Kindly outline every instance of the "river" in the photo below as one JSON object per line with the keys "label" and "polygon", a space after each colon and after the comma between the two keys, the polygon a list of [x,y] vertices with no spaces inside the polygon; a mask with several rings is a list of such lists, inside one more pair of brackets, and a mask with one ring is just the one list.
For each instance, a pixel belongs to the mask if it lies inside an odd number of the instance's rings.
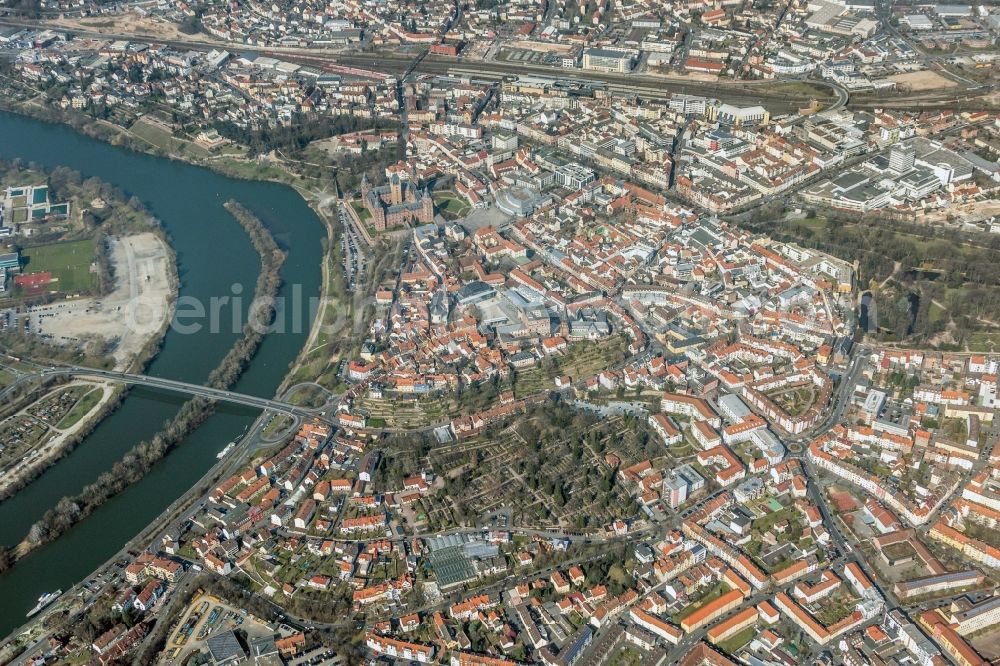
{"label": "river", "polygon": [[[259,270],[259,258],[241,227],[222,206],[228,199],[235,199],[259,216],[288,254],[283,270],[284,283],[280,295],[290,299],[294,288],[307,298],[320,294],[323,224],[301,196],[288,186],[228,178],[205,169],[117,148],[79,134],[68,128],[0,112],[0,158],[19,158],[46,167],[65,166],[99,178],[139,197],[164,225],[177,256],[181,298],[192,297],[207,305],[213,297],[232,296],[234,283],[242,286],[242,299],[221,306],[219,321],[231,322],[237,308],[246,313]],[[109,558],[195,482],[216,462],[216,454],[255,419],[256,410],[220,405],[219,410],[141,481],[96,511],[60,539],[33,552],[0,578],[0,637],[25,621],[24,615],[42,592],[72,587]],[[0,544],[17,544],[37,519],[63,496],[76,494],[138,442],[153,435],[177,411],[184,397],[134,388],[119,408],[75,449],[11,499],[0,503]],[[194,333],[168,330],[161,352],[147,370],[152,375],[201,384],[241,334],[229,324],[214,332],[207,326]],[[258,353],[234,389],[240,392],[271,398],[309,334],[309,307],[298,312],[285,314],[286,331],[267,335]]]}

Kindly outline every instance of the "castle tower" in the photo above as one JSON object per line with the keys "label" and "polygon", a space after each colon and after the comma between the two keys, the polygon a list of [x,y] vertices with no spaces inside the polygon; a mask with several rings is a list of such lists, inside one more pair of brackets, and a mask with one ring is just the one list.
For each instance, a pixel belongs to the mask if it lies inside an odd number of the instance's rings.
{"label": "castle tower", "polygon": [[421,201],[422,208],[421,211],[421,222],[426,224],[434,221],[434,208],[433,199],[426,187],[422,190]]}
{"label": "castle tower", "polygon": [[403,201],[402,186],[402,182],[398,175],[395,171],[390,178],[390,205],[400,205]]}

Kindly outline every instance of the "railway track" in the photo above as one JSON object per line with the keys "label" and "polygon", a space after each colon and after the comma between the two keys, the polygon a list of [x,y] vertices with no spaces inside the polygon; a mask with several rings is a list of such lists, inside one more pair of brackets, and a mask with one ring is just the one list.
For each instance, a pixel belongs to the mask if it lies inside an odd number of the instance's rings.
{"label": "railway track", "polygon": [[[367,70],[376,78],[387,74],[399,77],[409,72],[444,75],[455,73],[497,79],[514,74],[559,78],[572,78],[606,85],[612,93],[635,94],[653,99],[664,99],[673,93],[702,95],[740,104],[763,104],[774,112],[791,111],[806,106],[814,99],[824,104],[855,109],[915,109],[961,107],[962,111],[997,110],[1000,104],[985,98],[994,91],[988,86],[951,89],[939,92],[885,97],[861,93],[846,98],[846,92],[829,82],[804,79],[769,81],[686,81],[645,74],[623,74],[587,71],[521,63],[474,61],[444,56],[427,55],[425,51],[403,52],[381,51],[377,53],[349,52],[297,47],[247,48],[198,35],[182,39],[155,39],[147,35],[103,32],[83,28],[75,30],[20,18],[0,17],[0,25],[34,28],[56,27],[81,36],[108,39],[121,39],[147,42],[154,41],[176,47],[204,51],[217,48],[241,48],[242,52],[254,54],[265,53],[295,62],[326,68],[346,67]],[[814,89],[810,92],[796,93],[775,91],[773,87],[790,82],[806,83]]]}

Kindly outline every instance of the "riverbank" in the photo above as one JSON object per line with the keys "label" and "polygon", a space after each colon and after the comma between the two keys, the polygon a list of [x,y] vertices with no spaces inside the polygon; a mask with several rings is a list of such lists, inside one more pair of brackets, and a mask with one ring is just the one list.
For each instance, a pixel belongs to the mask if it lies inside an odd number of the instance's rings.
{"label": "riverbank", "polygon": [[[301,294],[311,299],[320,293],[325,232],[319,218],[298,193],[276,185],[222,177],[215,172],[116,148],[53,124],[40,123],[22,115],[0,114],[0,131],[6,136],[2,153],[49,166],[62,164],[100,178],[140,197],[161,223],[179,257],[182,298],[221,305],[220,322],[246,316],[249,298],[231,299],[236,284],[248,295],[259,270],[259,257],[222,203],[235,198],[256,214],[289,253],[282,274],[284,281],[279,297],[289,304]],[[218,462],[215,454],[257,418],[257,410],[220,403],[214,415],[144,477],[78,523],[61,538],[33,552],[0,579],[0,634],[6,634],[24,622],[24,614],[41,593],[59,587],[66,590],[83,581],[204,477]],[[66,494],[76,494],[139,441],[153,437],[162,422],[173,419],[182,401],[176,395],[133,386],[122,406],[96,429],[87,441],[9,501],[0,504],[0,543],[15,545],[46,510]],[[205,384],[206,375],[235,343],[239,332],[227,326],[216,333],[203,326],[201,332],[180,333],[170,327],[161,350],[145,374],[196,384]],[[281,319],[286,327],[269,334],[233,390],[272,397],[301,349],[314,318],[312,310],[291,311],[286,307]],[[86,604],[88,587],[79,588]]]}
{"label": "riverbank", "polygon": [[[170,323],[179,288],[176,260],[173,251],[162,234],[142,234],[162,245],[160,269],[157,274],[155,293],[147,292],[146,302],[157,316],[145,320],[139,327],[125,331],[129,341],[123,345],[115,367],[123,371],[141,372],[158,354]],[[75,424],[71,431],[60,433],[33,454],[31,458],[6,470],[0,483],[0,502],[9,498],[32,482],[74,449],[105,419],[113,413],[124,399],[128,391],[128,387],[105,384],[106,388],[97,404]],[[57,303],[45,308],[57,311],[71,321],[74,327],[80,327],[93,320],[101,310],[94,311],[93,317],[84,303],[75,300],[71,308],[59,308]],[[109,326],[121,327],[121,319],[108,319]],[[109,304],[106,317],[113,317]],[[132,273],[129,280],[134,281],[139,278]],[[83,299],[92,303],[94,299]],[[83,308],[84,316],[78,311]]]}
{"label": "riverbank", "polygon": [[[157,441],[140,443],[125,458],[77,497],[65,498],[31,530],[43,533],[47,541],[55,540],[77,520],[83,519],[102,504],[135,483],[135,464],[145,468],[143,474],[171,451],[170,438],[177,445],[189,434],[185,429],[194,430],[212,413],[214,405],[200,398],[195,398],[185,403],[176,419]],[[244,334],[210,376],[209,384],[219,388],[232,386],[246,367],[263,340],[263,330],[272,323],[275,314],[273,304],[281,286],[281,269],[286,257],[262,222],[247,209],[230,200],[225,206],[244,229],[260,257],[261,266],[250,310],[258,318],[244,326]],[[219,477],[222,470],[234,464],[234,459],[226,459],[212,467],[199,482],[190,488],[124,548],[142,542],[157,530],[159,522],[165,515],[174,518],[204,494]],[[33,546],[24,541],[14,553],[0,559],[5,566],[12,567],[42,542]],[[18,650],[11,642],[3,647],[13,657]],[[75,587],[62,597],[69,600]],[[254,429],[259,429],[262,420],[258,417]],[[126,466],[125,461],[131,458],[134,462]],[[87,495],[97,495],[88,501]],[[56,603],[49,612],[61,605]]]}
{"label": "riverbank", "polygon": [[[68,126],[75,131],[96,140],[139,153],[203,167],[225,176],[245,180],[257,180],[281,183],[296,188],[306,177],[289,171],[282,167],[256,160],[251,160],[228,155],[206,155],[200,158],[190,154],[182,154],[169,150],[165,150],[119,125],[105,121],[97,121],[82,113],[63,110],[31,102],[13,103],[0,99],[0,110],[28,117],[41,122]],[[184,140],[185,144],[192,143]]]}
{"label": "riverbank", "polygon": [[105,121],[94,123],[84,114],[65,111],[29,102],[9,104],[0,99],[0,109],[47,123],[65,125],[86,136],[111,145],[139,153],[205,168],[224,176],[241,180],[270,182],[291,186],[324,224],[327,240],[321,265],[322,276],[318,307],[310,327],[307,343],[300,350],[295,362],[290,366],[278,393],[304,379],[297,374],[308,359],[309,348],[320,338],[324,324],[332,326],[339,314],[332,312],[332,321],[326,322],[328,311],[334,300],[331,290],[330,270],[334,270],[339,259],[338,235],[334,227],[338,220],[332,214],[324,211],[324,207],[339,205],[339,201],[324,192],[306,187],[302,181],[312,178],[292,171],[282,159],[266,162],[223,156],[208,156],[200,158],[161,149],[128,129]]}
{"label": "riverbank", "polygon": [[25,314],[33,335],[44,335],[56,345],[71,347],[92,343],[95,337],[101,339],[110,350],[108,354],[116,370],[145,365],[169,323],[177,294],[176,266],[166,241],[152,231],[118,237],[107,237],[114,284],[110,292],[101,296],[61,300],[30,308]]}
{"label": "riverbank", "polygon": [[309,360],[309,356],[325,328],[334,325],[335,321],[327,321],[337,317],[336,311],[330,311],[336,301],[331,280],[331,271],[335,271],[340,248],[337,240],[339,236],[334,226],[335,218],[324,212],[325,205],[330,203],[300,189],[295,188],[323,223],[326,234],[326,244],[321,265],[321,291],[317,308],[305,343],[299,351],[294,363],[290,367],[279,389],[278,394],[285,392],[294,385],[304,380],[317,380],[318,377],[299,376]]}
{"label": "riverbank", "polygon": [[[164,277],[159,271],[147,272],[145,281],[153,283],[143,288],[143,279],[134,263],[136,254],[147,254],[148,250],[127,249],[119,243],[114,273],[118,283],[114,292],[101,300],[93,298],[39,307],[37,319],[48,318],[48,329],[74,339],[85,333],[92,333],[94,323],[107,334],[107,326],[120,327],[121,298],[113,298],[116,293],[133,301],[125,313],[140,330],[127,329],[115,352],[116,369],[129,372],[143,372],[158,352],[174,311],[179,285],[175,252],[162,229],[157,228],[156,239],[160,241],[168,269]],[[62,112],[57,120],[48,116],[46,106],[0,104],[2,109],[42,121],[66,125],[95,139],[142,153],[204,167],[227,176],[248,180],[258,179],[292,186],[323,223],[327,241],[321,268],[322,274],[319,306],[310,327],[308,341],[285,376],[278,393],[287,389],[304,361],[307,349],[319,335],[330,301],[328,272],[330,263],[336,260],[333,223],[324,211],[320,197],[296,182],[299,177],[283,168],[261,169],[252,174],[243,169],[226,168],[225,163],[208,159],[197,160],[174,154],[164,155],[149,144],[144,144],[127,129],[104,123],[100,125],[74,123],[82,115]],[[65,438],[58,447],[51,447],[31,464],[8,476],[0,487],[0,501],[6,499],[38,477],[50,466],[66,455],[102,420],[122,401],[126,387],[115,391],[80,431],[82,436]],[[115,127],[120,137],[131,137],[124,144],[100,129]],[[122,241],[132,245],[136,240],[127,238]],[[154,331],[149,329],[154,322],[159,324]]]}
{"label": "riverbank", "polygon": [[99,399],[68,428],[61,429],[56,426],[51,427],[53,434],[28,456],[18,461],[11,466],[3,470],[0,476],[0,499],[10,496],[60,458],[81,440],[92,427],[94,422],[112,409],[120,396],[122,389],[105,382],[74,382],[57,386],[40,398],[21,408],[12,418],[25,413],[28,408],[39,401],[55,395],[70,387],[78,385],[89,385],[102,392]]}
{"label": "riverbank", "polygon": [[52,205],[54,216],[37,222],[15,203],[8,221],[13,231],[3,243],[20,254],[21,272],[33,280],[0,293],[0,308],[17,309],[19,326],[11,326],[2,335],[3,344],[10,354],[54,363],[65,362],[124,370],[143,368],[155,354],[169,322],[179,287],[175,254],[163,229],[141,200],[98,178],[84,178],[79,171],[60,165],[43,169],[33,165],[25,169],[22,160],[0,158],[0,187],[11,186],[58,203]]}
{"label": "riverbank", "polygon": [[[25,313],[31,332],[20,334],[25,337],[47,335],[45,344],[54,352],[58,349],[81,349],[97,336],[112,346],[116,369],[140,371],[154,359],[160,348],[170,322],[179,287],[176,257],[165,233],[148,210],[135,202],[127,202],[121,192],[110,184],[89,180],[84,191],[80,173],[58,168],[35,174],[26,171],[25,179],[58,179],[58,187],[71,195],[75,218],[84,216],[79,209],[88,199],[85,191],[99,198],[107,229],[127,234],[108,244],[111,257],[107,267],[114,284],[110,292],[81,298],[66,298],[28,307]],[[0,503],[29,484],[69,453],[118,407],[127,391],[124,387],[102,384],[102,398],[67,431],[56,431],[38,448],[27,453],[22,460],[5,469],[0,485]],[[15,411],[23,411],[46,396],[35,396],[14,401]]]}
{"label": "riverbank", "polygon": [[[25,539],[17,546],[11,567],[33,550],[58,538],[82,519],[138,481],[209,417],[214,412],[214,402],[195,396],[184,404],[172,422],[148,441],[140,442],[111,468],[77,495],[64,497],[37,522],[32,527]],[[281,285],[281,269],[286,257],[261,221],[244,208],[233,202],[227,202],[226,207],[240,223],[259,255],[261,266],[250,311],[254,318],[244,326],[242,336],[210,374],[208,385],[222,389],[232,387],[255,354],[263,340],[266,329],[275,317],[274,302]]]}

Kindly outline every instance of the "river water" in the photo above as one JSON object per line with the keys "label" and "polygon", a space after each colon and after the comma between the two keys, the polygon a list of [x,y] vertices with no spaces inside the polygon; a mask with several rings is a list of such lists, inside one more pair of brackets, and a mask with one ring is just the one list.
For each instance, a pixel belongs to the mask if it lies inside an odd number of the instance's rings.
{"label": "river water", "polygon": [[[196,333],[168,330],[162,350],[147,370],[150,375],[201,384],[241,334],[230,325],[235,313],[248,309],[259,270],[259,259],[243,230],[222,206],[228,199],[236,199],[261,218],[287,253],[281,297],[291,300],[294,289],[306,300],[320,293],[323,225],[297,192],[287,186],[228,178],[201,168],[117,148],[76,133],[68,128],[0,112],[0,158],[20,158],[44,167],[65,166],[99,178],[139,197],[164,225],[177,256],[181,298],[197,298],[208,310],[210,299],[231,296],[242,288],[241,299],[231,299],[219,307],[221,326],[216,331],[206,325]],[[92,514],[58,540],[35,551],[0,579],[0,637],[20,625],[40,594],[58,588],[67,589],[97,568],[192,485],[216,462],[216,454],[251,423],[258,413],[252,409],[220,405],[216,413],[142,480]],[[63,496],[77,494],[137,443],[154,435],[177,411],[185,397],[134,388],[120,407],[75,449],[13,498],[0,503],[0,544],[14,545],[26,535],[31,525]],[[271,398],[306,338],[311,320],[308,306],[282,317],[286,330],[269,334],[235,388],[239,392]]]}

